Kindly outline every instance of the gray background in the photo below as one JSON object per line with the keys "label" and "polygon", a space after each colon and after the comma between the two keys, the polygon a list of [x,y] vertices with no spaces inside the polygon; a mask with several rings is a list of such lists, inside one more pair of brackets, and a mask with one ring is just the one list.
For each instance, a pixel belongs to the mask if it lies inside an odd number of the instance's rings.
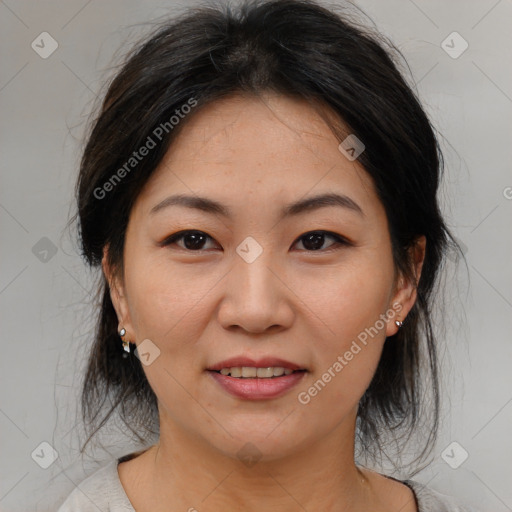
{"label": "gray background", "polygon": [[[126,439],[116,434],[104,439],[108,451],[95,448],[83,462],[78,455],[79,424],[75,411],[81,365],[92,333],[91,309],[94,275],[87,272],[65,227],[73,206],[73,188],[86,120],[119,47],[122,53],[136,36],[149,28],[141,24],[166,14],[176,1],[22,1],[0,1],[1,59],[0,94],[2,143],[0,204],[1,248],[0,301],[1,328],[0,445],[0,511],[54,510],[77,482],[104,460],[129,451]],[[447,268],[446,327],[441,348],[445,405],[441,435],[432,463],[414,478],[443,492],[461,497],[480,508],[497,512],[512,510],[512,443],[511,312],[512,304],[510,256],[512,247],[510,220],[512,204],[511,147],[512,79],[510,65],[512,6],[511,1],[368,0],[356,2],[396,44],[407,58],[422,101],[441,134],[447,166],[442,196],[446,218],[466,252],[467,268]],[[455,30],[470,44],[467,50],[455,60],[446,53],[440,43]],[[59,43],[56,51],[44,60],[32,49],[31,43],[45,30]],[[40,443],[49,442],[60,455],[46,470],[39,465],[52,460],[50,448]],[[456,466],[466,450],[470,456],[455,470],[440,455],[453,442],[444,457]],[[457,50],[462,42],[447,40]]]}

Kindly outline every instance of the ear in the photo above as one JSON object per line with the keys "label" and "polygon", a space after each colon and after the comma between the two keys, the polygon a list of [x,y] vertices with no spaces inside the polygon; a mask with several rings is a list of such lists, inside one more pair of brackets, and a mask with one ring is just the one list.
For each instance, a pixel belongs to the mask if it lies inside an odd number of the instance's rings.
{"label": "ear", "polygon": [[394,321],[404,321],[415,302],[417,297],[417,286],[420,279],[424,261],[426,248],[426,237],[423,235],[416,239],[414,244],[409,250],[409,255],[412,266],[413,275],[410,279],[402,275],[398,275],[394,293],[391,302],[391,308],[396,314],[388,319],[386,330],[386,336],[390,336],[395,335],[399,328]]}
{"label": "ear", "polygon": [[110,297],[118,319],[118,333],[122,327],[126,330],[126,334],[124,338],[129,341],[135,343],[135,334],[132,323],[124,286],[123,279],[116,270],[111,267],[108,261],[108,253],[109,249],[107,245],[103,250],[102,265],[102,269],[106,279],[109,284],[110,293]]}

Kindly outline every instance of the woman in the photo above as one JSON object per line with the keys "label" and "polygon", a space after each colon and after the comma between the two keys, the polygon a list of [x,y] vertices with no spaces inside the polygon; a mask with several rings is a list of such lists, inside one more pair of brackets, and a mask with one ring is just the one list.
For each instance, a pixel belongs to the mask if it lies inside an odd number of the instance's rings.
{"label": "woman", "polygon": [[377,37],[316,3],[294,0],[247,3],[234,11],[223,8],[198,8],[165,25],[137,48],[111,83],[84,150],[77,190],[81,243],[88,264],[103,267],[102,305],[83,390],[83,410],[93,434],[117,410],[129,428],[147,443],[157,431],[158,441],[139,452],[130,454],[97,471],[70,495],[59,511],[111,510],[164,511],[174,510],[445,511],[461,510],[448,498],[412,480],[394,479],[356,463],[355,446],[362,460],[379,460],[389,441],[401,443],[430,421],[424,446],[417,447],[416,463],[426,457],[435,439],[438,416],[436,346],[430,312],[439,270],[451,239],[441,216],[436,197],[442,165],[435,134],[422,108]]}

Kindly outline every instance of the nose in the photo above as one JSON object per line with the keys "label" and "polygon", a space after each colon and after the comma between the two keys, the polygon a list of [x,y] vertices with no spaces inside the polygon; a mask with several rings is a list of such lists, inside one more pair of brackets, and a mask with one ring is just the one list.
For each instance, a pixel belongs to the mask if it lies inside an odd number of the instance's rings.
{"label": "nose", "polygon": [[293,321],[294,313],[292,305],[293,294],[287,285],[284,273],[272,260],[271,254],[265,250],[257,259],[249,263],[237,255],[235,256],[232,269],[224,279],[224,294],[218,313],[219,322],[227,330],[240,330],[253,334],[276,332],[290,327]]}

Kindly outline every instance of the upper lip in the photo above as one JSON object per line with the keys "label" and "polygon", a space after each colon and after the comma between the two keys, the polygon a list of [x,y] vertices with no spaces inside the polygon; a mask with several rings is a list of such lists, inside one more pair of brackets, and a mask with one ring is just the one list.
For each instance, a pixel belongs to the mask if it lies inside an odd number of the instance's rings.
{"label": "upper lip", "polygon": [[258,359],[255,360],[245,356],[238,356],[220,362],[208,367],[207,370],[219,371],[224,368],[241,367],[254,367],[258,368],[279,367],[288,368],[294,370],[300,370],[304,368],[297,364],[283,359],[269,356]]}

